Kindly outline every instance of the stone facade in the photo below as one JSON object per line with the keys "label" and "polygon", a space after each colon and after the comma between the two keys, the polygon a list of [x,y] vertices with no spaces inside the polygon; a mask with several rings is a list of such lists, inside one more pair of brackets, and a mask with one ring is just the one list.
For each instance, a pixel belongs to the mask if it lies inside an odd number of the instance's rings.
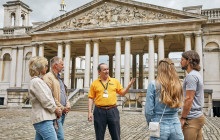
{"label": "stone facade", "polygon": [[[107,55],[109,58],[110,75],[120,80],[124,87],[126,87],[131,77],[135,77],[139,80],[134,84],[133,89],[146,89],[148,82],[155,78],[157,71],[157,62],[173,52],[183,52],[189,50],[194,50],[198,52],[201,58],[201,73],[204,79],[205,88],[213,90],[212,100],[220,100],[220,31],[220,9],[213,9],[203,10],[202,6],[184,7],[182,11],[129,0],[93,0],[93,1],[51,20],[32,27],[29,26],[29,13],[31,10],[27,5],[20,1],[8,2],[4,5],[5,9],[5,15],[4,28],[0,29],[0,97],[4,98],[4,105],[10,105],[8,100],[9,94],[8,89],[27,89],[30,78],[28,71],[28,63],[31,56],[44,56],[49,60],[56,55],[64,59],[65,67],[63,76],[65,84],[71,89],[79,88],[87,90],[90,86],[92,80],[96,79],[98,75],[96,68],[98,64],[101,55]],[[144,95],[138,93],[130,93],[128,97],[119,97],[119,103],[123,109],[127,101],[133,102],[133,96],[136,101],[136,107],[140,104],[144,107]],[[26,12],[25,23],[21,27],[16,19],[14,24],[8,23],[11,16],[15,14],[22,17],[22,12]],[[177,70],[182,80],[185,74],[177,64]],[[143,56],[148,55],[145,65],[143,62]],[[81,65],[79,68],[75,63],[81,60]],[[14,5],[21,6],[24,10],[17,9]],[[124,62],[121,62],[121,55],[124,55]],[[139,56],[139,65],[137,65],[137,56]],[[180,60],[174,61],[178,64]],[[13,10],[19,12],[12,12]]]}

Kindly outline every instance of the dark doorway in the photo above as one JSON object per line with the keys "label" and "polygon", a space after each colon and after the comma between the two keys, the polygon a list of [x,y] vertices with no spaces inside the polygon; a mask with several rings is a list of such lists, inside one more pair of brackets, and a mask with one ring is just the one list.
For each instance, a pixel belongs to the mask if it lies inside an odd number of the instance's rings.
{"label": "dark doorway", "polygon": [[4,105],[4,97],[0,97],[0,105]]}
{"label": "dark doorway", "polygon": [[213,112],[214,116],[220,117],[220,101],[213,101]]}

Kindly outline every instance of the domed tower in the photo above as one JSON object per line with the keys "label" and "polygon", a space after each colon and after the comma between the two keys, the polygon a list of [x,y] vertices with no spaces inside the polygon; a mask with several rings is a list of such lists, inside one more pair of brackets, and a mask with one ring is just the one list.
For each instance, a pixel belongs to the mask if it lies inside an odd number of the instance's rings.
{"label": "domed tower", "polygon": [[27,4],[23,3],[21,0],[18,0],[14,1],[10,1],[3,5],[4,7],[4,27],[17,27],[26,26],[30,26],[30,12],[32,12],[32,11]]}

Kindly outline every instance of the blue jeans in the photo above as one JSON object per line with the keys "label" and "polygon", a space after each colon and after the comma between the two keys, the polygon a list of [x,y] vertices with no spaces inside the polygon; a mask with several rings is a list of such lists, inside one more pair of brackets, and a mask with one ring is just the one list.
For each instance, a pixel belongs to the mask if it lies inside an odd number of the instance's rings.
{"label": "blue jeans", "polygon": [[63,112],[62,115],[58,121],[59,129],[57,131],[57,136],[58,140],[64,140],[64,131],[63,126],[65,118],[65,114]]}
{"label": "blue jeans", "polygon": [[48,120],[46,121],[42,121],[44,122],[37,123],[33,125],[36,131],[35,140],[57,140],[57,136],[53,125],[53,120]]}
{"label": "blue jeans", "polygon": [[[169,118],[169,115],[166,116],[164,116],[161,123],[160,124],[160,138],[150,137],[150,140],[184,140],[183,131],[182,133],[180,121],[178,117]],[[154,122],[159,122],[161,116],[158,116],[154,118],[151,120]]]}

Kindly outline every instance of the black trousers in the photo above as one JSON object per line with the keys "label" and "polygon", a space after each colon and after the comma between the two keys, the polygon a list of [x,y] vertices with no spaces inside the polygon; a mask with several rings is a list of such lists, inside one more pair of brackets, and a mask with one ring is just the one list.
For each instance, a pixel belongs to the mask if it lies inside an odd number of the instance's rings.
{"label": "black trousers", "polygon": [[111,136],[112,140],[120,140],[120,121],[119,112],[117,108],[118,107],[116,107],[109,109],[104,109],[97,107],[95,107],[94,114],[94,125],[96,136],[96,140],[104,140],[105,133],[106,129],[106,125],[108,125],[109,132]]}

